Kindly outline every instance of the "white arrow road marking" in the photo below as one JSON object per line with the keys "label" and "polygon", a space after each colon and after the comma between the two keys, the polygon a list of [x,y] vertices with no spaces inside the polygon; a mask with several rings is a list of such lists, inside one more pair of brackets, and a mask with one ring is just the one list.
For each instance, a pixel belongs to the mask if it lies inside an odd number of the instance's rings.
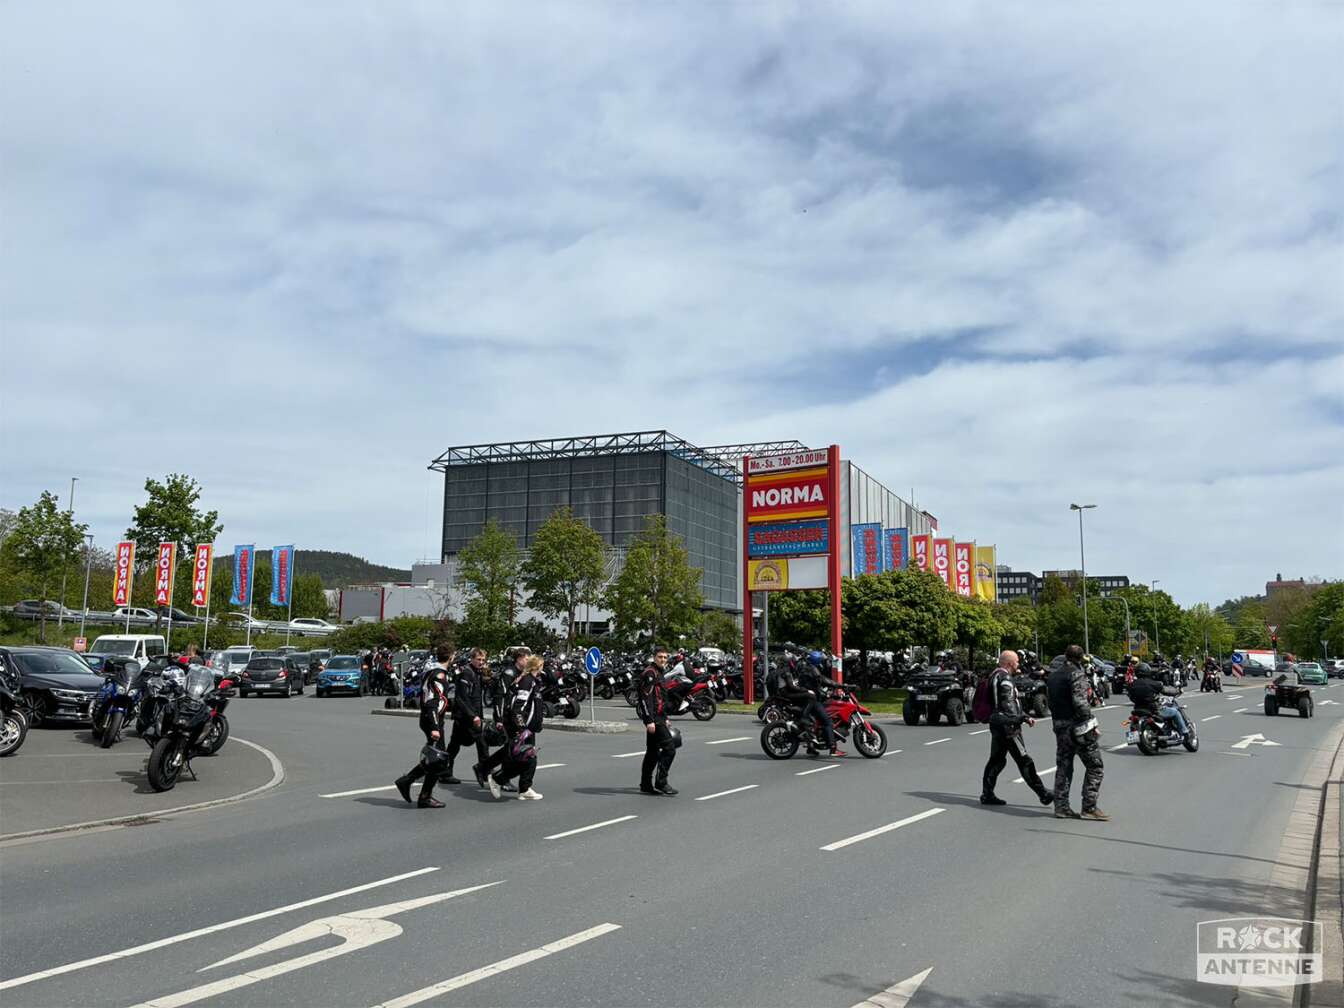
{"label": "white arrow road marking", "polygon": [[838,768],[839,764],[830,764],[827,765],[808,770],[795,773],[796,776],[804,776],[833,769]]}
{"label": "white arrow road marking", "polygon": [[695,801],[705,801],[750,790],[758,787],[760,785],[752,784],[696,798]]}
{"label": "white arrow road marking", "polygon": [[270,979],[395,938],[404,932],[401,926],[385,918],[499,885],[502,881],[427,896],[319,919],[293,929],[250,949],[205,967],[201,972],[330,936],[343,939],[341,944],[147,1001],[135,1008],[177,1008]]}
{"label": "white arrow road marking", "polygon": [[1217,719],[1221,717],[1221,715],[1215,715],[1201,719],[1201,723],[1206,722]]}
{"label": "white arrow road marking", "polygon": [[1240,741],[1232,744],[1230,748],[1235,749],[1244,750],[1253,745],[1257,745],[1269,747],[1276,747],[1281,745],[1279,743],[1268,740],[1263,734],[1257,733],[1243,737]]}
{"label": "white arrow road marking", "polygon": [[925,742],[924,745],[929,746],[952,740],[948,737],[942,738]]}
{"label": "white arrow road marking", "polygon": [[408,1008],[419,1003],[530,963],[620,929],[620,925],[605,923],[553,942],[518,954],[380,1004],[374,1008]]}
{"label": "white arrow road marking", "polygon": [[905,1008],[931,972],[931,967],[858,1003],[852,1008]]}
{"label": "white arrow road marking", "polygon": [[[1058,767],[1052,767],[1037,772],[1039,776],[1043,777],[1055,772]],[[1013,783],[1024,783],[1024,778],[1020,777],[1013,780]]]}
{"label": "white arrow road marking", "polygon": [[821,847],[820,851],[831,852],[900,828],[931,817],[946,811],[944,808],[938,807],[918,814]]}
{"label": "white arrow road marking", "polygon": [[0,991],[51,977],[65,974],[89,967],[155,950],[175,944],[344,897],[406,880],[439,870],[438,866],[421,869],[239,918],[126,949],[7,980],[0,982]]}
{"label": "white arrow road marking", "polygon": [[544,837],[545,840],[552,840],[564,838],[597,829],[607,826],[639,818],[632,814],[600,822],[579,828]]}
{"label": "white arrow road marking", "polygon": [[378,792],[395,790],[395,785],[382,786],[351,790],[334,793],[320,794],[319,798],[340,798]]}
{"label": "white arrow road marking", "polygon": [[705,744],[710,745],[719,745],[750,740],[750,737],[745,736],[743,737],[735,737],[731,738],[707,741]]}
{"label": "white arrow road marking", "polygon": [[1339,702],[1330,699],[1326,699],[1318,702],[1318,705],[1335,705]]}

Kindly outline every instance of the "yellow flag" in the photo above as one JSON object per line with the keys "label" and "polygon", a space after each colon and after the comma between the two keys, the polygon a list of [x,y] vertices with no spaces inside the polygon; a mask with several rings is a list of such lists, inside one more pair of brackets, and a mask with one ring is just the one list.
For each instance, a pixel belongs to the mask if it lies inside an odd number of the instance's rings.
{"label": "yellow flag", "polygon": [[997,601],[996,584],[996,546],[977,546],[975,552],[975,594],[977,598],[993,602]]}

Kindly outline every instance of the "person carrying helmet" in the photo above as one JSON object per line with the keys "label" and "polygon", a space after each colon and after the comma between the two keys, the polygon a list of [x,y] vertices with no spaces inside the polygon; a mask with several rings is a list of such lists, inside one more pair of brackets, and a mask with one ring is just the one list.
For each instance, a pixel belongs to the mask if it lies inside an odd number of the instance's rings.
{"label": "person carrying helmet", "polygon": [[540,656],[528,654],[523,657],[520,674],[514,679],[504,718],[506,742],[497,755],[501,757],[499,768],[488,775],[478,772],[478,783],[484,776],[484,783],[496,799],[500,798],[505,785],[516,775],[519,800],[541,800],[544,796],[532,787],[537,765],[536,737],[542,728],[542,709],[541,698],[545,660]]}
{"label": "person carrying helmet", "polygon": [[679,792],[668,783],[668,775],[675,756],[676,745],[667,721],[668,715],[664,671],[668,662],[668,651],[666,647],[656,646],[653,653],[651,664],[641,673],[637,682],[638,693],[636,711],[646,729],[646,750],[641,766],[640,793],[653,795],[674,796]]}
{"label": "person carrying helmet", "polygon": [[[486,759],[472,767],[479,786],[487,787],[497,799],[503,789],[500,782],[494,779],[494,771],[501,769],[509,757],[510,746],[521,727],[528,727],[535,732],[541,729],[540,676],[527,673],[528,660],[534,657],[529,648],[520,646],[509,651],[511,662],[502,673],[494,689],[500,700],[501,719],[506,735],[506,742]],[[539,672],[545,662],[538,656],[536,667]]]}
{"label": "person carrying helmet", "polygon": [[410,787],[416,780],[424,779],[416,804],[421,808],[443,808],[443,803],[433,797],[433,791],[443,773],[447,756],[444,739],[445,722],[450,709],[448,694],[450,665],[454,656],[453,648],[441,644],[435,651],[435,662],[427,665],[422,687],[419,725],[427,740],[416,766],[394,782],[398,791],[407,802],[411,802]]}

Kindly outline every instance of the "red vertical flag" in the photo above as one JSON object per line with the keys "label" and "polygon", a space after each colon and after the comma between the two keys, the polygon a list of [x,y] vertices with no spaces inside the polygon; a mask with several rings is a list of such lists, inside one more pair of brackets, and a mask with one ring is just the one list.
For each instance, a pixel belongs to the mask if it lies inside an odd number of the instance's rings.
{"label": "red vertical flag", "polygon": [[930,570],[931,535],[927,534],[911,535],[911,557],[915,567],[921,571],[926,571]]}
{"label": "red vertical flag", "polygon": [[949,538],[934,538],[932,544],[932,570],[944,580],[950,590],[954,587],[952,563],[953,539]]}
{"label": "red vertical flag", "polygon": [[974,542],[956,542],[954,548],[954,586],[956,593],[960,596],[970,598],[974,593]]}
{"label": "red vertical flag", "polygon": [[155,602],[157,606],[164,606],[171,607],[172,603],[174,584],[176,548],[176,543],[167,542],[159,544],[155,570]]}
{"label": "red vertical flag", "polygon": [[196,545],[193,566],[192,589],[192,605],[198,607],[206,607],[209,603],[213,557],[213,545]]}
{"label": "red vertical flag", "polygon": [[127,541],[117,543],[115,558],[113,601],[114,607],[122,607],[130,605],[132,592],[135,543]]}

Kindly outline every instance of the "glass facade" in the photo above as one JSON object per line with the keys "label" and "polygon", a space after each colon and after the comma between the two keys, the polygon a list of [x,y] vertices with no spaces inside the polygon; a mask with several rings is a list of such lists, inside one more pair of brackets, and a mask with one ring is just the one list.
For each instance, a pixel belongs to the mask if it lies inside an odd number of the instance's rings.
{"label": "glass facade", "polygon": [[442,554],[445,559],[456,554],[481,532],[488,517],[495,519],[527,548],[538,527],[558,508],[567,504],[601,536],[608,546],[623,552],[651,514],[666,514],[669,528],[685,541],[691,564],[703,570],[702,590],[709,608],[738,609],[738,487],[731,481],[665,450],[604,455],[598,454],[510,461],[485,461],[445,466]]}

